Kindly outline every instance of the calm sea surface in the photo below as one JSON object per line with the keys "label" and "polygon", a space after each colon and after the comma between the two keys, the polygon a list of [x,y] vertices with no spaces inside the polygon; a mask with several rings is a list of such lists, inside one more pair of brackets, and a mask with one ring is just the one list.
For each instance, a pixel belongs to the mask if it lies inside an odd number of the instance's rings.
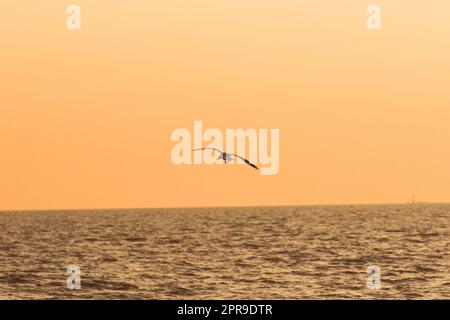
{"label": "calm sea surface", "polygon": [[[321,299],[396,298],[421,299],[450,298],[450,205],[430,204],[413,205],[281,207],[180,209],[151,209],[33,212],[0,212],[0,298],[5,299],[201,299],[205,298],[214,299]],[[69,290],[66,286],[68,265],[78,265],[81,271],[81,290]],[[371,264],[381,268],[381,290],[367,289],[367,269]]]}

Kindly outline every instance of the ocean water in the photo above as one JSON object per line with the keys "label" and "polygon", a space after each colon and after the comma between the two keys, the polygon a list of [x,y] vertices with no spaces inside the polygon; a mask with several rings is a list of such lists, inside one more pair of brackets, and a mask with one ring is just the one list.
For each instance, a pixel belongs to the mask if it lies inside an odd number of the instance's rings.
{"label": "ocean water", "polygon": [[[236,208],[100,210],[82,211],[0,212],[0,299],[450,299],[450,204],[419,204],[414,205],[330,206]],[[69,290],[66,285],[68,265],[79,265],[81,273],[81,289]],[[381,289],[367,289],[367,268],[371,265],[379,266],[381,273]]]}

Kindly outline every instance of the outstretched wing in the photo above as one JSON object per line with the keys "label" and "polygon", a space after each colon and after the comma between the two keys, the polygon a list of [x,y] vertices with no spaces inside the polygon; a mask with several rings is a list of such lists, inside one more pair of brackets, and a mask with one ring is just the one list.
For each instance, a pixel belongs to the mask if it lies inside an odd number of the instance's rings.
{"label": "outstretched wing", "polygon": [[258,170],[260,169],[255,165],[253,164],[248,160],[236,154],[232,154],[236,157],[242,160],[247,164],[252,167]]}
{"label": "outstretched wing", "polygon": [[223,153],[223,152],[215,148],[207,147],[202,147],[204,148],[194,149],[192,151],[210,150],[213,150],[217,152]]}

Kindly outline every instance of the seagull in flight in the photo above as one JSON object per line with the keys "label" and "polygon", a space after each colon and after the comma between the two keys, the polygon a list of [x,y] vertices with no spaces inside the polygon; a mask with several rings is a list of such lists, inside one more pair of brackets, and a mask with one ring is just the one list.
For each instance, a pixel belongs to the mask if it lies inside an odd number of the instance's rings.
{"label": "seagull in flight", "polygon": [[211,150],[213,150],[219,153],[218,159],[224,160],[225,164],[226,163],[233,160],[233,156],[238,158],[242,160],[247,164],[252,167],[258,170],[260,169],[255,165],[251,163],[250,162],[250,161],[236,154],[232,154],[224,152],[215,148],[207,147],[203,147],[205,148],[193,149],[192,151]]}

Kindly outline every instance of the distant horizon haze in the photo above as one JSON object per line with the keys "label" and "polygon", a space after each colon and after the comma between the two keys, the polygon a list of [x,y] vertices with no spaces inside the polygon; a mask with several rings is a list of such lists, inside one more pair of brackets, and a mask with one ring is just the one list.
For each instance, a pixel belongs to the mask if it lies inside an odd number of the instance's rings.
{"label": "distant horizon haze", "polygon": [[212,206],[204,205],[182,206],[174,206],[166,205],[168,206],[142,207],[97,207],[65,208],[39,209],[19,209],[7,210],[0,209],[0,213],[3,212],[43,212],[66,211],[91,211],[114,210],[139,210],[146,209],[150,210],[167,209],[192,209],[237,208],[264,208],[295,207],[324,207],[367,206],[390,206],[413,205],[437,205],[441,204],[443,205],[450,204],[450,201],[439,201],[435,202],[421,201],[415,202],[403,202],[381,203],[334,203],[322,204],[318,203],[298,204],[291,204],[287,205],[283,204],[267,205],[258,205],[260,204],[252,205],[241,205],[237,206],[229,205],[216,205]]}

